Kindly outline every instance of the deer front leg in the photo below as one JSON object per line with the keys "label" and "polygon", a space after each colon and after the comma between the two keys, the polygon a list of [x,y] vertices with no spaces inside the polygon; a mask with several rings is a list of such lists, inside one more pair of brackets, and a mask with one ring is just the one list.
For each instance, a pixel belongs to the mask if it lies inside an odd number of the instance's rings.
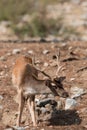
{"label": "deer front leg", "polygon": [[28,105],[30,112],[32,120],[34,126],[37,126],[35,113],[35,96],[33,95],[29,97],[28,101]]}
{"label": "deer front leg", "polygon": [[24,105],[24,101],[23,94],[21,89],[19,89],[18,92],[18,100],[19,102],[18,113],[17,126],[20,126],[22,113]]}

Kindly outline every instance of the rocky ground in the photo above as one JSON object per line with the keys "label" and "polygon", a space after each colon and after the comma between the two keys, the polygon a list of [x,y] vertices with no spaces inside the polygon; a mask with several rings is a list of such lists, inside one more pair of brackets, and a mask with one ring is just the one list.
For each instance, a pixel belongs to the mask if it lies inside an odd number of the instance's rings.
{"label": "rocky ground", "polygon": [[[66,77],[63,83],[65,90],[69,92],[70,98],[70,102],[67,101],[68,99],[61,100],[63,99],[59,98],[59,99],[55,101],[54,97],[51,95],[46,96],[44,95],[36,96],[36,102],[37,100],[36,107],[36,114],[38,110],[40,112],[38,116],[39,123],[37,128],[32,127],[32,124],[30,116],[28,117],[28,111],[26,106],[25,104],[25,108],[23,112],[23,116],[21,126],[22,126],[21,130],[24,130],[24,128],[27,130],[29,129],[34,130],[49,130],[47,129],[54,130],[75,130],[80,129],[78,130],[83,130],[87,129],[87,93],[86,95],[87,87],[86,89],[87,83],[87,43],[85,42],[77,42],[55,43],[30,43],[22,43],[18,42],[20,43],[0,43],[0,130],[13,130],[13,128],[8,128],[8,126],[15,126],[15,124],[17,117],[17,111],[18,105],[15,100],[16,100],[16,91],[13,87],[11,80],[11,74],[12,68],[16,58],[20,55],[28,53],[32,55],[34,54],[35,55],[35,59],[36,65],[38,68],[42,69],[51,76],[55,76],[55,75],[57,68],[57,63],[54,55],[58,53],[58,48],[60,48],[61,57],[60,58],[61,65],[64,65],[64,69],[59,73],[59,76],[64,76]],[[29,128],[25,127],[29,122]],[[66,108],[67,104],[68,106],[69,109]],[[42,79],[42,74],[41,77]]]}

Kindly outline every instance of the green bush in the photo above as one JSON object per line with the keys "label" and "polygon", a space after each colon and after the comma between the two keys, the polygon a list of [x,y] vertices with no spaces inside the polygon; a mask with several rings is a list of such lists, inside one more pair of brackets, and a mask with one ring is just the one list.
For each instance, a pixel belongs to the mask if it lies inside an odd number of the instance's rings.
{"label": "green bush", "polygon": [[18,37],[22,37],[25,36],[27,33],[28,36],[32,36],[32,37],[36,36],[45,37],[50,34],[51,35],[58,35],[59,31],[60,30],[63,23],[62,20],[62,18],[60,17],[57,19],[56,20],[51,18],[47,18],[44,16],[38,15],[33,18],[32,19],[29,23],[26,23],[20,28],[15,25],[13,26],[12,27],[16,35],[20,36]]}
{"label": "green bush", "polygon": [[[13,29],[15,34],[21,38],[24,38],[25,36],[25,35],[33,37],[35,36],[45,37],[49,35],[61,36],[65,38],[67,38],[72,35],[74,34],[78,35],[78,34],[74,28],[70,27],[64,27],[64,23],[63,22],[64,16],[61,14],[57,19],[49,18],[47,16],[47,7],[48,5],[57,4],[60,2],[65,2],[65,1],[65,0],[34,0],[0,0],[0,21],[7,20],[12,22],[11,28]],[[23,23],[22,18],[25,14],[29,14],[31,20],[28,22],[24,22]],[[19,28],[18,24],[22,23],[22,26],[20,27]],[[70,0],[66,0],[67,2],[68,1]]]}

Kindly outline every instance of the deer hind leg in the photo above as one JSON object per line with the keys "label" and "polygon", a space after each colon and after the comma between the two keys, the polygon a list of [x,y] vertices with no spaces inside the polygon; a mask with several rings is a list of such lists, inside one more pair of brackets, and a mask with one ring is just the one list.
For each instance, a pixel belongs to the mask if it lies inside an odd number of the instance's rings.
{"label": "deer hind leg", "polygon": [[35,95],[33,95],[29,97],[28,100],[28,107],[31,115],[32,121],[34,126],[37,126],[35,113]]}
{"label": "deer hind leg", "polygon": [[22,113],[23,112],[24,102],[25,102],[23,96],[22,89],[19,89],[18,92],[18,100],[19,102],[18,113],[17,126],[20,126]]}

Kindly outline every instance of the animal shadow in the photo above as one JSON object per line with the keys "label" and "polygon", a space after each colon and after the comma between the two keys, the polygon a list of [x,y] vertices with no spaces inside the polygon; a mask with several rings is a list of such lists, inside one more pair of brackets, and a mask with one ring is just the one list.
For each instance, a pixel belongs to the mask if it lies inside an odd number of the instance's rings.
{"label": "animal shadow", "polygon": [[49,118],[49,123],[50,125],[54,125],[58,126],[59,125],[63,126],[70,125],[75,125],[75,124],[79,125],[81,123],[81,119],[76,111],[77,110],[55,110],[54,112],[53,110],[50,120]]}

